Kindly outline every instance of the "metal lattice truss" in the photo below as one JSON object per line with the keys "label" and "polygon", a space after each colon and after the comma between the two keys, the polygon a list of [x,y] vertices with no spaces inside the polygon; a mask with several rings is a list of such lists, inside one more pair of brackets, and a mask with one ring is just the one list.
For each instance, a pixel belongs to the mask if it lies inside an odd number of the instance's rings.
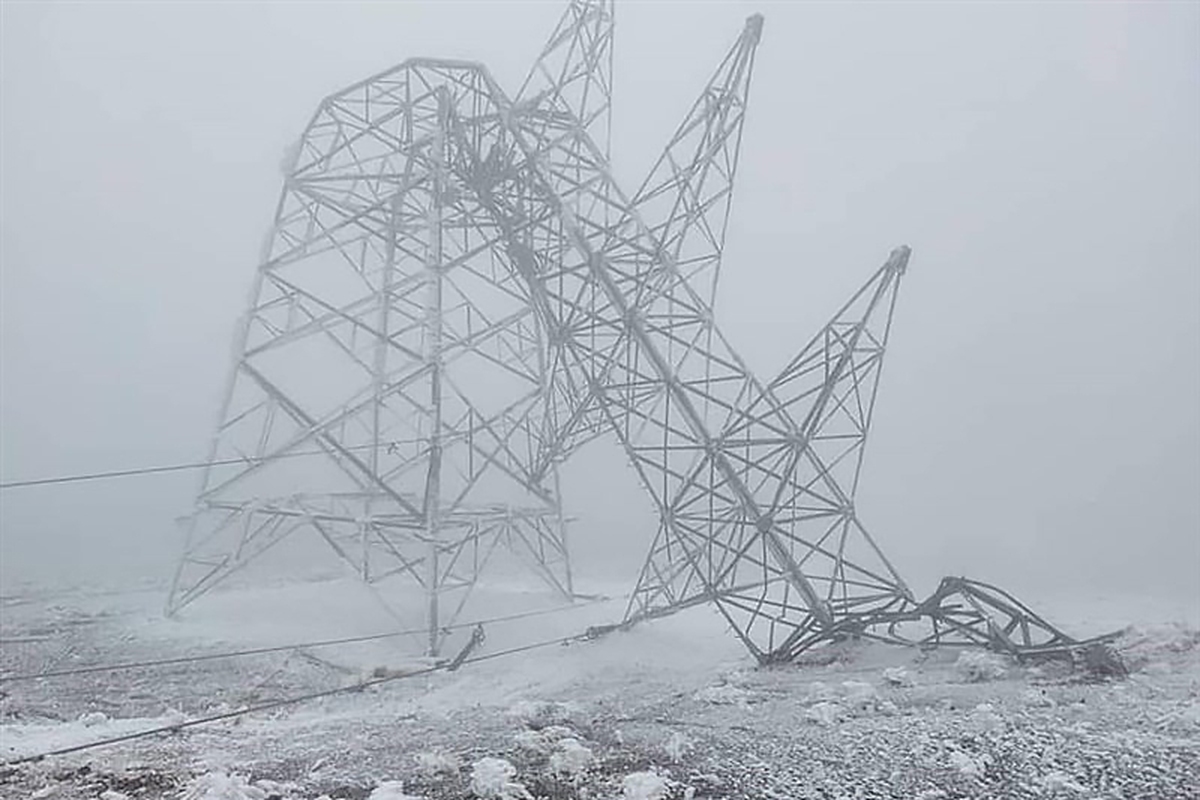
{"label": "metal lattice truss", "polygon": [[439,604],[450,591],[463,598],[498,543],[523,554],[539,574],[569,597],[572,589],[556,470],[580,445],[607,431],[619,440],[657,510],[658,527],[627,611],[627,623],[710,602],[760,661],[788,659],[814,644],[852,634],[901,639],[897,625],[932,620],[934,639],[1053,647],[1071,640],[1021,614],[996,622],[996,604],[951,602],[960,584],[919,605],[860,519],[854,501],[899,285],[911,253],[899,247],[774,379],[760,382],[721,334],[713,313],[761,16],[752,16],[638,190],[630,197],[616,184],[608,163],[613,14],[606,0],[573,0],[520,90],[511,98],[479,63],[415,58],[324,99],[299,142],[237,341],[233,373],[170,605],[179,608],[298,529],[312,530],[368,581],[404,572],[428,591],[432,651],[438,650]]}

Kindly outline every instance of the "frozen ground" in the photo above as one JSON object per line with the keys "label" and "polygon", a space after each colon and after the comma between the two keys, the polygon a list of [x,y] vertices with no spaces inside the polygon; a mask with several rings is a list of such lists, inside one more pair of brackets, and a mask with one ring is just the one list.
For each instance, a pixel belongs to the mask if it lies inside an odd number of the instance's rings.
{"label": "frozen ground", "polygon": [[[500,797],[661,800],[717,798],[1200,798],[1200,661],[1195,608],[1117,598],[1051,602],[1043,598],[1034,607],[1079,636],[1132,625],[1119,644],[1134,673],[1122,682],[1094,683],[1063,671],[873,645],[846,646],[818,663],[758,670],[709,609],[698,609],[594,641],[539,648],[269,711],[0,769],[0,797],[225,800],[336,798],[386,800]],[[311,692],[427,667],[420,636],[25,681],[14,676],[83,666],[190,656],[419,627],[419,616],[390,614],[358,583],[326,580],[217,591],[189,608],[178,622],[161,619],[157,592],[22,594],[5,598],[0,634],[0,757],[5,761]],[[566,636],[620,617],[623,602],[616,599],[488,625],[478,656]],[[462,619],[490,618],[555,607],[552,596],[512,585],[481,588]],[[470,627],[454,632],[444,650],[452,657],[472,633]],[[394,606],[418,609],[415,598],[390,597]]]}

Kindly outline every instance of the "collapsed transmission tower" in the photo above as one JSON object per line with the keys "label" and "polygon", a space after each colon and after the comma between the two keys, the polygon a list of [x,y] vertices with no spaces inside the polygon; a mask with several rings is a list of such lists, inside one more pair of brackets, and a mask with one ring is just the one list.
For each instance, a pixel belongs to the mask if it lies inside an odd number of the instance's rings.
{"label": "collapsed transmission tower", "polygon": [[762,16],[752,16],[637,191],[629,196],[615,183],[609,165],[613,16],[608,0],[573,0],[516,96],[509,97],[481,64],[441,59],[413,59],[328,97],[320,104],[293,154],[274,226],[237,339],[232,375],[169,606],[180,608],[298,529],[312,530],[367,581],[404,573],[426,589],[431,652],[438,651],[443,598],[456,591],[459,606],[496,546],[511,547],[564,596],[572,593],[557,469],[581,444],[606,432],[618,439],[657,511],[657,527],[623,624],[705,603],[714,605],[751,653],[762,662],[788,660],[816,644],[854,635],[925,644],[983,645],[1019,654],[1062,651],[1079,645],[1000,590],[963,579],[947,579],[930,599],[918,602],[861,520],[854,502],[896,300],[911,252],[901,246],[772,380],[760,382],[721,333],[713,311]]}

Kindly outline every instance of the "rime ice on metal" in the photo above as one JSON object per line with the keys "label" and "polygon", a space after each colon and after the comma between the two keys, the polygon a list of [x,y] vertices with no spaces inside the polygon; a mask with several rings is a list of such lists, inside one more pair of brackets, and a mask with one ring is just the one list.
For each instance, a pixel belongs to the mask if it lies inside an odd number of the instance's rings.
{"label": "rime ice on metal", "polygon": [[[625,194],[609,167],[613,17],[611,1],[573,0],[517,94],[510,97],[479,63],[415,58],[325,99],[300,138],[243,322],[210,462],[243,457],[245,466],[206,470],[170,603],[179,608],[299,529],[315,532],[367,581],[405,573],[427,591],[430,651],[497,546],[512,548],[567,598],[573,593],[556,467],[583,443],[607,432],[619,440],[658,512],[657,530],[628,608],[626,624],[711,602],[760,662],[788,659],[819,642],[856,634],[903,641],[975,643],[1017,651],[1073,644],[1022,606],[968,581],[948,584],[919,604],[862,521],[853,504],[898,290],[911,253],[900,246],[773,380],[754,376],[719,329],[713,311],[762,16],[752,15],[636,193]],[[933,627],[920,635],[899,632],[912,623]]]}

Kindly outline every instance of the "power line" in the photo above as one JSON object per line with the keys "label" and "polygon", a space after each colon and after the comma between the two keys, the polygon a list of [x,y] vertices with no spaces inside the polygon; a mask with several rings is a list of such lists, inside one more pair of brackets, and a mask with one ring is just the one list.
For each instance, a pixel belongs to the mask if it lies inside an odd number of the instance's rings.
{"label": "power line", "polygon": [[[363,642],[427,633],[427,627],[382,633],[256,648],[234,651],[133,662],[125,662],[103,665],[96,665],[37,673],[29,673],[5,677],[0,675],[0,684],[24,682],[40,679],[65,677],[86,674],[182,664],[239,657]],[[580,604],[529,611],[443,626],[441,630],[456,630],[482,625],[489,625],[533,617],[565,612],[607,601],[611,598],[599,597]]]}
{"label": "power line", "polygon": [[[310,450],[284,453],[262,458],[246,457],[128,469],[104,471],[71,475],[13,481],[0,483],[0,490],[36,486],[145,475],[204,468],[212,466],[222,466],[235,465],[256,466],[272,462],[276,459],[329,454],[327,450]],[[382,447],[393,448],[401,444],[415,443],[423,440],[411,439],[342,447],[345,451],[356,451],[376,449]]]}
{"label": "power line", "polygon": [[[189,728],[221,721],[263,711],[267,711],[327,697],[354,692],[393,681],[423,676],[450,669],[452,661],[410,672],[367,680],[353,685],[309,693],[247,707],[237,710],[130,733],[73,746],[60,748],[3,762],[3,767],[40,761],[46,758],[93,749],[165,733],[173,733]],[[563,645],[592,638],[589,633],[579,634],[531,643],[463,660],[458,666],[490,660],[546,647]]]}

